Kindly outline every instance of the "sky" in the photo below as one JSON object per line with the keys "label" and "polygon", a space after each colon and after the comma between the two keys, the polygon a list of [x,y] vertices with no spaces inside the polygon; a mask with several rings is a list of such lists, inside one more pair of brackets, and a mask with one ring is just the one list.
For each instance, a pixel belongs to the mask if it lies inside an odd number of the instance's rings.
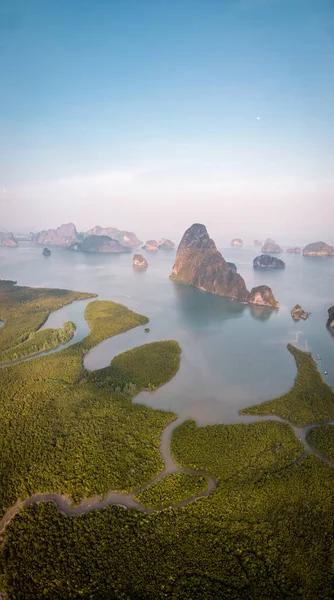
{"label": "sky", "polygon": [[213,236],[274,237],[291,244],[319,239],[334,243],[334,0],[0,0],[0,228],[10,230],[38,230],[73,221],[81,232],[97,224],[135,231],[142,238],[172,237],[180,234],[194,222],[204,222]]}

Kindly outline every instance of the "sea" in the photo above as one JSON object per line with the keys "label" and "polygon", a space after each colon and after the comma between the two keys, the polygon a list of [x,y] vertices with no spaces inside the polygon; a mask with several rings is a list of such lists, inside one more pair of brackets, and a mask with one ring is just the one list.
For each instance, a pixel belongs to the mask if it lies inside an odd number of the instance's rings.
{"label": "sea", "polygon": [[[20,242],[19,248],[0,248],[0,279],[11,279],[24,286],[62,288],[97,293],[99,299],[114,300],[150,318],[148,334],[142,326],[103,342],[92,350],[85,359],[85,368],[94,370],[108,365],[114,356],[139,345],[160,340],[177,340],[182,348],[181,365],[177,374],[171,381],[154,392],[141,392],[135,400],[154,408],[170,410],[183,417],[195,419],[199,425],[221,422],[234,423],[239,421],[238,412],[241,408],[279,396],[290,389],[296,375],[296,364],[287,349],[289,343],[312,353],[327,384],[334,387],[334,338],[326,327],[328,308],[334,304],[334,257],[307,257],[286,253],[279,255],[287,264],[284,270],[253,270],[253,259],[260,253],[258,248],[244,246],[240,248],[227,247],[219,249],[226,260],[235,263],[249,290],[254,286],[265,284],[271,287],[275,297],[280,303],[279,310],[250,306],[237,301],[207,293],[169,279],[175,258],[175,252],[145,253],[149,264],[147,271],[139,272],[132,268],[132,254],[88,254],[72,252],[61,248],[52,248],[51,257],[42,256],[43,248],[30,242]],[[84,317],[84,311],[87,301],[79,301],[52,313],[44,327],[60,327],[65,320],[75,321],[77,331],[72,343],[83,338],[90,331]],[[308,320],[296,322],[291,318],[291,309],[298,303],[311,314]]]}

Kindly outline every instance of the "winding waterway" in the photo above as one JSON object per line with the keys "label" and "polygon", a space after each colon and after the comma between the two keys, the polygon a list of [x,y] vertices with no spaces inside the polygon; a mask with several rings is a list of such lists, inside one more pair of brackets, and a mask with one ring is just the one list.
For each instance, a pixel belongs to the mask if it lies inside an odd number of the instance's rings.
{"label": "winding waterway", "polygon": [[[181,468],[173,460],[170,451],[171,432],[187,418],[194,418],[199,426],[216,422],[232,423],[237,422],[248,423],[264,419],[284,421],[278,417],[239,416],[238,411],[245,406],[278,396],[291,388],[296,372],[294,361],[286,349],[288,341],[322,356],[321,372],[327,371],[326,383],[332,384],[334,380],[334,338],[329,335],[325,326],[328,306],[333,304],[332,280],[334,261],[305,259],[297,255],[284,255],[287,265],[286,271],[258,273],[249,268],[256,251],[252,249],[226,249],[223,253],[226,259],[236,263],[249,286],[268,283],[282,304],[279,312],[259,307],[250,307],[231,300],[199,292],[193,288],[176,284],[167,279],[174,259],[173,253],[150,256],[147,273],[134,272],[131,267],[131,256],[86,256],[55,248],[49,260],[40,257],[40,248],[26,242],[17,250],[0,249],[0,276],[7,279],[17,279],[20,284],[67,288],[98,293],[100,299],[110,299],[120,302],[150,318],[150,332],[145,334],[144,327],[139,327],[104,341],[89,352],[84,359],[85,369],[94,370],[109,365],[114,356],[145,343],[167,339],[177,339],[182,347],[181,368],[173,380],[153,393],[142,392],[133,401],[153,407],[172,411],[180,416],[162,431],[160,452],[165,468],[156,478],[132,493],[123,494],[110,491],[103,497],[84,498],[78,506],[73,506],[67,496],[53,493],[36,494],[23,501],[19,501],[7,511],[0,523],[0,533],[21,508],[35,502],[53,501],[66,515],[82,514],[111,505],[119,505],[140,510],[148,514],[159,509],[145,508],[133,498],[138,492],[170,473],[184,472],[195,473],[199,472]],[[57,352],[83,339],[90,331],[84,316],[84,309],[91,300],[73,302],[51,314],[43,326],[57,328],[70,319],[76,326],[76,333],[70,342],[43,354]],[[301,429],[290,424],[306,449],[296,462],[310,452],[332,465],[333,461],[309,446],[306,440],[306,433],[313,425]],[[289,311],[298,301],[313,314],[307,322],[293,323]],[[212,492],[216,485],[209,473],[202,473],[207,477],[208,488],[196,496],[174,505],[182,506]],[[20,360],[35,360],[35,356]],[[11,257],[7,264],[3,257]],[[41,267],[36,269],[36,259]]]}

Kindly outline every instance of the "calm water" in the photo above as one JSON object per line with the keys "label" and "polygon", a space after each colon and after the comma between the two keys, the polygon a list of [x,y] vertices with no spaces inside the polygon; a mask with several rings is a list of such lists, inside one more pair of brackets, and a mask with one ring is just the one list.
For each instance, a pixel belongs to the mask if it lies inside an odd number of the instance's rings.
{"label": "calm water", "polygon": [[[219,421],[236,422],[239,409],[252,403],[269,399],[287,391],[292,386],[296,371],[294,361],[286,349],[288,341],[322,356],[322,371],[329,371],[324,380],[332,386],[334,382],[334,339],[326,329],[327,309],[334,304],[334,258],[305,258],[301,256],[284,254],[286,270],[253,271],[252,260],[258,253],[256,248],[231,248],[221,249],[225,259],[236,263],[240,274],[244,277],[248,288],[264,283],[272,287],[275,297],[282,303],[279,312],[243,305],[238,302],[204,293],[187,286],[168,280],[176,253],[148,254],[149,268],[143,274],[133,271],[131,255],[86,255],[53,248],[51,258],[42,257],[42,248],[22,242],[18,249],[0,249],[0,278],[16,280],[22,285],[66,288],[98,293],[100,299],[110,299],[120,302],[150,318],[150,332],[146,335],[143,328],[138,328],[125,334],[104,342],[89,355],[85,364],[91,370],[108,364],[113,355],[140,344],[163,339],[178,339],[183,351],[180,370],[173,380],[153,394],[141,393],[136,400],[152,406],[171,410],[183,416],[191,416],[201,424]],[[79,302],[54,313],[48,320],[47,326],[56,327],[69,319],[74,321],[78,328],[75,339],[80,340],[89,330],[82,316],[86,302]],[[294,323],[289,312],[297,302],[313,315],[305,322]]]}

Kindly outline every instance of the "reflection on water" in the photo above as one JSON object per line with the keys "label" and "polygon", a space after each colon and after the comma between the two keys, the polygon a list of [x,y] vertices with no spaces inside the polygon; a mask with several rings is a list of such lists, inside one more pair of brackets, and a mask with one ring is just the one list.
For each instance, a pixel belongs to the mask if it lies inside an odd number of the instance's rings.
{"label": "reflection on water", "polygon": [[[245,304],[225,298],[205,293],[188,286],[169,280],[175,257],[174,253],[158,253],[153,256],[147,254],[149,266],[145,272],[135,271],[132,266],[132,255],[87,255],[54,248],[50,257],[45,261],[40,247],[24,242],[16,251],[0,248],[0,278],[17,280],[22,285],[58,287],[98,293],[100,299],[113,299],[150,318],[150,331],[147,335],[141,327],[102,343],[85,358],[85,363],[90,370],[107,365],[114,355],[141,344],[164,339],[176,339],[182,347],[181,368],[174,379],[154,393],[142,393],[136,400],[154,407],[168,409],[182,415],[196,418],[200,423],[220,421],[236,422],[239,408],[282,394],[291,387],[296,373],[295,362],[285,347],[289,342],[320,355],[322,359],[322,371],[328,371],[327,382],[332,385],[334,376],[334,337],[328,334],[326,327],[328,307],[333,305],[333,291],[332,287],[334,260],[310,260],[298,255],[285,255],[286,269],[281,271],[253,271],[252,262],[257,249],[227,249],[222,252],[226,259],[237,264],[239,273],[245,278],[248,289],[261,284],[269,284],[280,303],[280,311]],[[84,300],[62,309],[51,315],[45,326],[59,327],[67,320],[75,321],[77,328],[75,342],[87,334],[88,328],[83,316]],[[303,308],[312,313],[306,322],[294,323],[289,312],[296,303],[302,304]]]}

